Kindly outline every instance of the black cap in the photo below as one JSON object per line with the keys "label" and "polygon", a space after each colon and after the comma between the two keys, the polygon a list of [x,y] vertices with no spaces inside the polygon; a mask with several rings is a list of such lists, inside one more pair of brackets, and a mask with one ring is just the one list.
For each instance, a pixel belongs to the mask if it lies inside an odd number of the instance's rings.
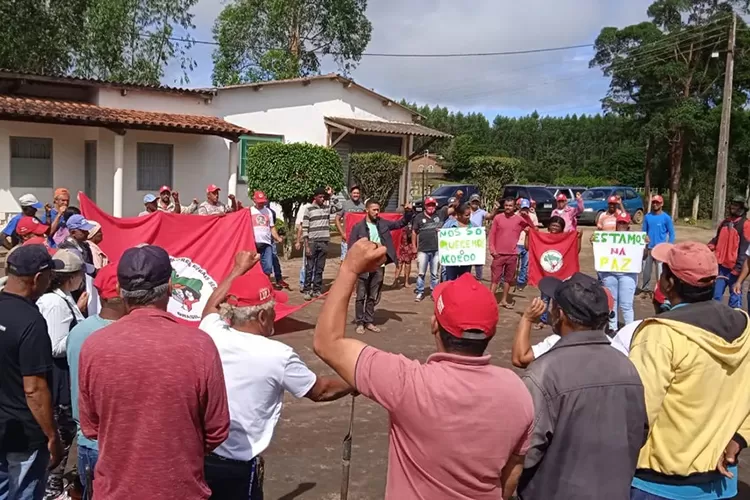
{"label": "black cap", "polygon": [[172,272],[171,262],[168,254],[163,248],[153,245],[145,245],[126,250],[120,259],[117,270],[118,283],[122,289],[128,291],[149,290],[169,282]]}
{"label": "black cap", "polygon": [[37,244],[15,247],[8,255],[6,260],[8,273],[18,276],[33,276],[38,273],[48,269],[53,270],[60,270],[65,266],[62,261],[53,259],[45,245]]}
{"label": "black cap", "polygon": [[740,195],[738,195],[733,197],[730,203],[733,204],[738,204],[742,206],[742,207],[746,209],[747,205],[745,197]]}
{"label": "black cap", "polygon": [[327,193],[325,188],[323,187],[317,187],[314,192],[314,196],[322,195],[326,195]]}
{"label": "black cap", "polygon": [[539,289],[543,294],[553,298],[567,316],[581,324],[598,328],[605,323],[609,316],[610,310],[607,294],[598,280],[582,273],[576,273],[568,279],[564,281],[551,277],[542,278],[539,283]]}

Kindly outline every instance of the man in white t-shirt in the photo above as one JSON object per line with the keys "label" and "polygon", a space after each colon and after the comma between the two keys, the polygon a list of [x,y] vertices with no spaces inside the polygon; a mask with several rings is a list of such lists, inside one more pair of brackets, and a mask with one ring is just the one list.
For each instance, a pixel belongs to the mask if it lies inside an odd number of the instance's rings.
{"label": "man in white t-shirt", "polygon": [[308,368],[291,347],[268,338],[274,333],[275,303],[287,300],[286,293],[274,291],[267,276],[251,268],[260,260],[255,252],[242,251],[236,256],[234,268],[210,296],[204,310],[200,328],[214,340],[222,362],[231,418],[229,438],[205,458],[206,481],[212,491],[212,498],[254,500],[262,497],[261,454],[268,446],[279,418],[285,390],[297,398],[306,397],[314,401],[331,401],[352,393],[353,389],[339,377],[319,377]]}
{"label": "man in white t-shirt", "polygon": [[[268,206],[268,199],[263,191],[254,191],[253,198],[254,206],[250,208],[251,222],[253,229],[257,252],[260,258],[260,262],[264,273],[270,278],[273,274],[273,245],[283,241],[277,232],[273,222],[274,218],[272,213]],[[282,288],[280,283],[276,283],[275,287],[278,289]]]}

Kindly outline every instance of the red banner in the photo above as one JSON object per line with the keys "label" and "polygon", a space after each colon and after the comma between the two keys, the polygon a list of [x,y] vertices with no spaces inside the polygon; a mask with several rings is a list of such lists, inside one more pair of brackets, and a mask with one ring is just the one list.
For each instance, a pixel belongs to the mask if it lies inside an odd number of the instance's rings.
{"label": "red banner", "polygon": [[[222,217],[211,216],[186,215],[158,212],[146,216],[125,218],[116,218],[105,212],[83,194],[79,192],[79,203],[83,216],[101,224],[103,240],[99,245],[112,261],[117,261],[126,249],[145,243],[161,246],[170,254],[173,270],[172,280],[173,290],[168,311],[180,320],[194,324],[200,321],[203,307],[218,283],[228,275],[234,264],[234,257],[240,250],[255,250],[255,242],[248,208]],[[296,306],[278,303],[275,308],[277,321],[300,309],[307,304]],[[259,263],[250,272],[262,273]]]}
{"label": "red banner", "polygon": [[529,283],[535,287],[543,277],[550,276],[563,280],[568,278],[579,271],[578,242],[578,232],[570,232],[551,234],[546,232],[530,231],[528,235],[529,241]]}
{"label": "red banner", "polygon": [[[354,226],[366,217],[366,213],[350,213],[345,214],[345,226],[346,240],[348,243],[349,236]],[[391,230],[395,251],[398,256],[402,235],[404,229]],[[403,219],[403,214],[397,213],[380,213],[380,217],[389,221],[397,221]]]}

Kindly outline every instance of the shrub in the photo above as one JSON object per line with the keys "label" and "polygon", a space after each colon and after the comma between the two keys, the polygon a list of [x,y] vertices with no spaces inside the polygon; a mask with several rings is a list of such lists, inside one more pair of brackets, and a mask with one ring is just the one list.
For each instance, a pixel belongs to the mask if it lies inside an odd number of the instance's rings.
{"label": "shrub", "polygon": [[514,158],[490,156],[478,156],[470,159],[469,162],[471,169],[471,181],[478,186],[485,199],[486,205],[490,206],[502,196],[504,187],[515,180],[521,161]]}
{"label": "shrub", "polygon": [[403,157],[381,152],[372,153],[356,153],[350,155],[350,171],[363,193],[365,198],[373,198],[385,206],[397,188],[407,161]]}
{"label": "shrub", "polygon": [[246,168],[248,190],[251,197],[254,190],[263,190],[269,199],[281,205],[285,215],[287,227],[293,227],[296,213],[300,205],[310,201],[316,188],[329,186],[336,192],[343,188],[343,174],[340,157],[334,150],[321,146],[305,143],[274,143],[270,142],[250,146],[247,151]]}

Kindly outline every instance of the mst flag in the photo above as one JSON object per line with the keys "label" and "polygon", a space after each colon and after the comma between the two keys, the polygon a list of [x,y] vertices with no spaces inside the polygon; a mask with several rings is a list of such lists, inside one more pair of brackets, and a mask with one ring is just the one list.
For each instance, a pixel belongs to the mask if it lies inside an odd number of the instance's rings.
{"label": "mst flag", "polygon": [[[85,218],[100,223],[103,239],[100,246],[112,262],[117,262],[125,250],[140,244],[151,244],[161,246],[169,253],[172,264],[172,295],[167,310],[181,321],[194,324],[200,321],[203,308],[219,282],[228,275],[234,264],[234,256],[241,250],[255,250],[255,242],[248,208],[222,216],[208,216],[186,215],[158,212],[146,216],[126,218],[116,218],[106,213],[83,193],[79,193],[80,208]],[[276,321],[283,318],[305,306],[294,306],[284,303],[276,303]],[[262,273],[260,265],[256,265],[250,272]]]}
{"label": "mst flag", "polygon": [[[346,240],[348,243],[349,236],[354,226],[366,217],[366,213],[347,213],[345,217],[345,226]],[[395,250],[397,255],[399,251],[402,236],[402,232],[406,229],[397,229],[391,231]],[[383,219],[389,221],[397,221],[403,219],[403,214],[395,213],[380,213],[379,216]]]}
{"label": "mst flag", "polygon": [[535,287],[542,277],[551,276],[563,280],[568,278],[579,271],[578,242],[578,232],[568,232],[553,234],[531,230],[528,234],[529,242],[529,283]]}

